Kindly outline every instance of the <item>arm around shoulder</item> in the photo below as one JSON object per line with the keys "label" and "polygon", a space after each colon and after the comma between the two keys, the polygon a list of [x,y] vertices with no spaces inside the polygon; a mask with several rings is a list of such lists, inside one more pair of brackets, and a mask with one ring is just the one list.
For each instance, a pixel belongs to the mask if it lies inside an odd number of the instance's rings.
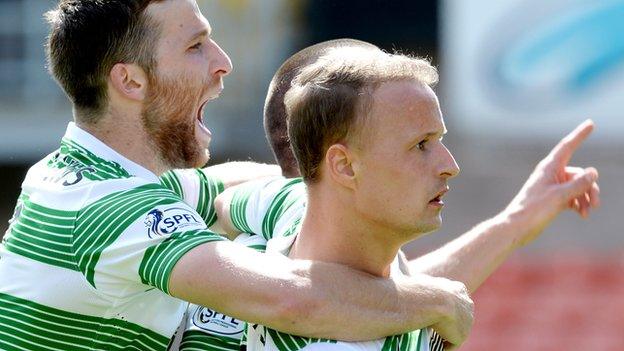
{"label": "arm around shoulder", "polygon": [[[379,278],[335,264],[289,259],[279,255],[259,253],[235,243],[221,241],[201,245],[191,250],[180,259],[172,271],[169,282],[169,290],[173,296],[218,310],[224,313],[249,322],[261,324],[290,334],[350,341],[375,339],[389,335],[402,333],[445,322],[456,317],[456,302],[449,303],[449,292],[434,278],[424,276],[397,281]],[[446,333],[452,338],[462,338],[466,331]]]}

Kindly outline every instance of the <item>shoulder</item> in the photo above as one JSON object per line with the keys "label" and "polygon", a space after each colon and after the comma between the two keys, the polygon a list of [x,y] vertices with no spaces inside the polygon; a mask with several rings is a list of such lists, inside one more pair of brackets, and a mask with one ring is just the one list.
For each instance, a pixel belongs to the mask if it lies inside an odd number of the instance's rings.
{"label": "shoulder", "polygon": [[121,179],[114,179],[92,183],[84,195],[85,199],[80,209],[76,224],[76,233],[83,233],[83,230],[90,229],[94,226],[101,228],[115,222],[115,228],[119,230],[136,226],[146,226],[150,235],[162,235],[171,233],[173,229],[183,229],[178,225],[169,225],[167,230],[162,227],[165,223],[169,224],[175,219],[178,224],[183,223],[190,227],[205,228],[205,224],[202,218],[174,192],[157,183],[152,183],[141,178],[132,177]]}
{"label": "shoulder", "polygon": [[126,178],[119,178],[89,183],[89,194],[87,204],[105,200],[138,199],[145,201],[173,200],[182,202],[182,200],[176,193],[159,183],[152,182],[138,177],[130,177]]}

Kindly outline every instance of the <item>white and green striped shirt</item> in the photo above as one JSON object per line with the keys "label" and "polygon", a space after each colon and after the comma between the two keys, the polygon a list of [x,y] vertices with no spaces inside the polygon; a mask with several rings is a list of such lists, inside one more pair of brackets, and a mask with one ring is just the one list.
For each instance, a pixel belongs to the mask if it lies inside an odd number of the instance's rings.
{"label": "white and green striped shirt", "polygon": [[[165,350],[184,313],[187,304],[168,295],[169,276],[176,262],[189,250],[201,244],[223,239],[207,229],[206,220],[215,221],[209,200],[223,187],[218,182],[201,179],[201,172],[185,171],[168,173],[161,182],[153,173],[125,158],[71,122],[58,150],[33,166],[27,173],[11,224],[0,246],[0,350]],[[189,196],[185,196],[185,189],[190,189]],[[182,201],[181,196],[194,207]]]}
{"label": "white and green striped shirt", "polygon": [[[277,252],[287,255],[299,231],[307,199],[305,186],[300,179],[287,179],[280,178],[255,181],[244,184],[234,193],[230,208],[231,221],[238,230],[261,235],[268,240],[266,252]],[[442,341],[437,334],[430,329],[424,329],[367,342],[344,342],[332,340],[301,337],[287,334],[259,325],[248,325],[247,351],[345,350],[388,351],[419,351],[442,350]],[[392,266],[392,274],[401,274],[396,259]]]}
{"label": "white and green striped shirt", "polygon": [[[189,304],[184,323],[182,339],[179,344],[174,345],[173,350],[188,351],[239,351],[246,327],[246,323],[206,307],[199,306],[194,304]],[[266,245],[266,240],[258,235],[251,235],[244,233],[238,236],[234,241],[241,244],[259,251],[264,252]]]}

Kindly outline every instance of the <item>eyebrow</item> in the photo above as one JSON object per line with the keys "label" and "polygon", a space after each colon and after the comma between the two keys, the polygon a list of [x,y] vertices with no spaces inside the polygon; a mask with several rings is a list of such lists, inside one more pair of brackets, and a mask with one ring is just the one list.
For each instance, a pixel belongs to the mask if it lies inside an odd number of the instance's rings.
{"label": "eyebrow", "polygon": [[427,137],[431,137],[435,136],[440,135],[442,136],[447,134],[447,130],[445,129],[441,132],[443,133],[435,132],[430,132],[423,135],[422,137],[427,138]]}
{"label": "eyebrow", "polygon": [[203,28],[203,29],[197,32],[193,35],[191,37],[188,41],[189,42],[191,42],[201,37],[208,36],[210,36],[211,30],[211,28]]}
{"label": "eyebrow", "polygon": [[446,134],[447,134],[447,132],[446,128],[441,132],[443,133],[435,132],[430,132],[423,134],[414,135],[413,137],[409,139],[411,142],[411,143],[422,140],[427,138],[434,137],[440,135],[440,137]]}

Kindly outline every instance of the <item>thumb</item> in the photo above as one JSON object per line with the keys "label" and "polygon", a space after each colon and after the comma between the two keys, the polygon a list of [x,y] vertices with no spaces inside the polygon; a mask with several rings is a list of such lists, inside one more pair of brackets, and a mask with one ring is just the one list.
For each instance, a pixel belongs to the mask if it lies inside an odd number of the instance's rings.
{"label": "thumb", "polygon": [[584,172],[580,172],[574,175],[572,179],[560,185],[560,191],[562,192],[562,196],[566,202],[579,196],[587,192],[591,189],[592,184],[598,179],[598,172],[595,168],[591,167],[585,169]]}

